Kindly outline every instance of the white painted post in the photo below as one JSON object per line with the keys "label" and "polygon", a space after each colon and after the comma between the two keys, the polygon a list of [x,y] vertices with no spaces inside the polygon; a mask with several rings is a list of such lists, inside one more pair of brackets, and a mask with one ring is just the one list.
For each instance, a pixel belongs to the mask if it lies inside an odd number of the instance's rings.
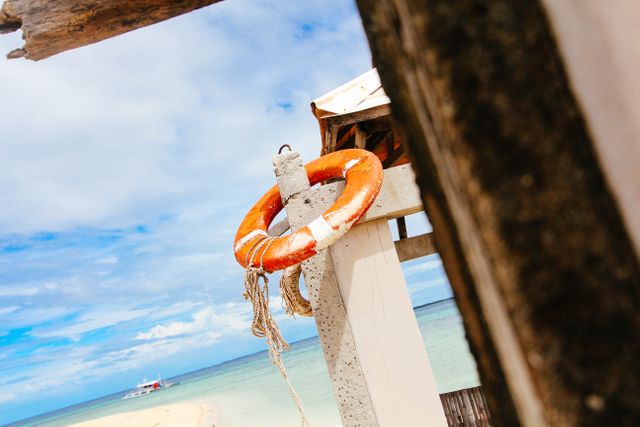
{"label": "white painted post", "polygon": [[412,306],[387,219],[378,219],[355,227],[329,248],[340,292],[355,342],[356,351],[367,385],[379,425],[411,427],[426,426],[447,426],[446,418]]}
{"label": "white painted post", "polygon": [[[350,326],[347,320],[328,251],[324,250],[302,264],[302,268],[322,347],[333,387],[334,393],[344,427],[377,427],[374,411],[356,353],[354,341]],[[282,200],[286,210],[290,227],[294,231],[310,222],[325,210],[332,202],[332,193],[323,192],[311,188],[302,161],[296,152],[286,152],[273,158],[273,164]]]}
{"label": "white painted post", "polygon": [[[385,208],[380,198],[374,203],[369,222],[358,225],[329,248],[303,263],[303,272],[328,367],[344,426],[416,427],[421,426],[445,427],[447,423],[425,349],[412,308],[404,278],[384,212]],[[329,185],[309,190],[309,183],[297,153],[286,153],[274,158],[274,167],[290,224],[293,230],[305,225],[326,210],[337,198],[339,185]],[[415,191],[404,187],[400,192],[386,192],[395,195],[387,200],[412,200],[412,197],[397,197],[400,193],[410,195]],[[388,212],[401,212],[413,203],[402,206],[394,203],[388,207]],[[385,182],[382,186],[393,187],[393,183]]]}

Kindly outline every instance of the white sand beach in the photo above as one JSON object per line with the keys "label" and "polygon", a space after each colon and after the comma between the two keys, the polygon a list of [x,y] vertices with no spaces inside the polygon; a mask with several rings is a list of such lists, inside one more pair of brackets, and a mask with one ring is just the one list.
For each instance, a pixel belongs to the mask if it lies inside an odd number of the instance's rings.
{"label": "white sand beach", "polygon": [[191,401],[159,406],[142,410],[122,413],[95,419],[71,425],[70,427],[181,427],[219,427],[222,425],[217,421],[218,411],[217,407],[208,402],[202,401]]}

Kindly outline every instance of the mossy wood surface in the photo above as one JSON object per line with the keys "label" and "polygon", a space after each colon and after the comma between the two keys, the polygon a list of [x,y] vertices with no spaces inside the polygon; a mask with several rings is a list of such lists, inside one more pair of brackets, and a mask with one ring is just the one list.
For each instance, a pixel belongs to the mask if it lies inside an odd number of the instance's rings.
{"label": "mossy wood surface", "polygon": [[640,415],[640,267],[597,159],[583,116],[572,93],[545,13],[540,2],[449,0],[357,0],[385,92],[390,96],[397,130],[403,133],[410,151],[427,213],[434,225],[434,234],[461,311],[495,425],[638,425]]}

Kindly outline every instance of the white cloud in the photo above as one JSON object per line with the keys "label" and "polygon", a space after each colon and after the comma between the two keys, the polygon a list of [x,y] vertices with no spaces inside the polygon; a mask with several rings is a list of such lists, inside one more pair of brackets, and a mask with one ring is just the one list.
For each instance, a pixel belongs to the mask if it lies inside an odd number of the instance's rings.
{"label": "white cloud", "polygon": [[212,307],[207,307],[198,311],[192,315],[192,320],[189,322],[174,321],[166,324],[157,325],[145,332],[141,331],[137,333],[136,339],[141,340],[154,340],[186,335],[192,335],[200,333],[207,333],[210,339],[216,339],[224,335],[231,335],[240,331],[244,331],[248,330],[250,323],[249,315],[251,311],[249,306],[245,304],[228,303],[216,308]]}
{"label": "white cloud", "polygon": [[[0,61],[0,72],[6,82],[1,101],[3,141],[0,145],[0,200],[8,201],[0,213],[0,230],[63,229],[78,226],[130,224],[134,218],[153,214],[182,200],[228,194],[234,185],[248,185],[252,179],[271,176],[269,157],[281,142],[292,142],[310,158],[318,154],[319,144],[317,125],[309,110],[309,101],[368,68],[369,60],[357,15],[346,12],[352,5],[321,2],[279,5],[239,0],[232,5],[220,5],[36,63],[25,61]],[[301,38],[301,24],[312,20],[313,34]],[[0,49],[9,50],[17,41],[1,38]],[[285,112],[276,105],[280,102],[291,103],[293,111]],[[216,178],[225,186],[216,188]],[[268,31],[263,28],[266,21],[270,23]]]}
{"label": "white cloud", "polygon": [[405,268],[404,271],[405,275],[409,276],[418,273],[422,273],[430,271],[438,271],[442,269],[442,263],[440,259],[429,259],[419,264],[410,266]]}
{"label": "white cloud", "polygon": [[412,294],[421,291],[442,286],[447,286],[448,284],[447,280],[443,278],[434,279],[423,281],[415,282],[410,285],[409,289]]}
{"label": "white cloud", "polygon": [[15,285],[11,286],[0,286],[0,297],[10,297],[31,296],[35,295],[40,292],[39,288],[31,286],[24,286]]}
{"label": "white cloud", "polygon": [[0,307],[0,316],[3,316],[14,312],[20,309],[21,307],[18,305],[11,305],[13,306]]}
{"label": "white cloud", "polygon": [[136,335],[136,339],[141,340],[145,340],[158,339],[193,333],[196,329],[197,325],[193,322],[172,322],[166,325],[156,325],[147,332],[140,332]]}
{"label": "white cloud", "polygon": [[115,255],[111,255],[96,260],[95,262],[96,264],[111,265],[116,264],[119,260],[119,256]]}
{"label": "white cloud", "polygon": [[59,286],[58,283],[54,282],[46,282],[42,285],[43,289],[44,289],[48,291],[53,291],[57,290]]}

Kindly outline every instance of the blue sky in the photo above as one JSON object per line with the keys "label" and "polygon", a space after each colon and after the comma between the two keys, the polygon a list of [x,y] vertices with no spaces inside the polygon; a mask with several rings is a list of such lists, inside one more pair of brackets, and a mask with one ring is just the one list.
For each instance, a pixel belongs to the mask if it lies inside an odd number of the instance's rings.
{"label": "blue sky", "polygon": [[[145,376],[173,376],[264,349],[264,343],[249,334],[250,307],[242,298],[242,271],[233,258],[232,241],[237,225],[253,202],[273,183],[270,158],[280,145],[288,142],[309,161],[320,153],[319,129],[309,107],[310,101],[371,68],[367,42],[353,3],[335,0],[277,2],[230,0],[179,18],[39,62],[0,60],[4,96],[0,100],[0,207],[0,424],[126,389]],[[404,265],[410,291],[415,305],[451,296],[437,255]],[[286,338],[293,341],[316,334],[312,319],[286,320],[276,300],[273,305]],[[20,34],[0,37],[0,53],[21,45]],[[409,232],[429,229],[424,216],[411,219]]]}

